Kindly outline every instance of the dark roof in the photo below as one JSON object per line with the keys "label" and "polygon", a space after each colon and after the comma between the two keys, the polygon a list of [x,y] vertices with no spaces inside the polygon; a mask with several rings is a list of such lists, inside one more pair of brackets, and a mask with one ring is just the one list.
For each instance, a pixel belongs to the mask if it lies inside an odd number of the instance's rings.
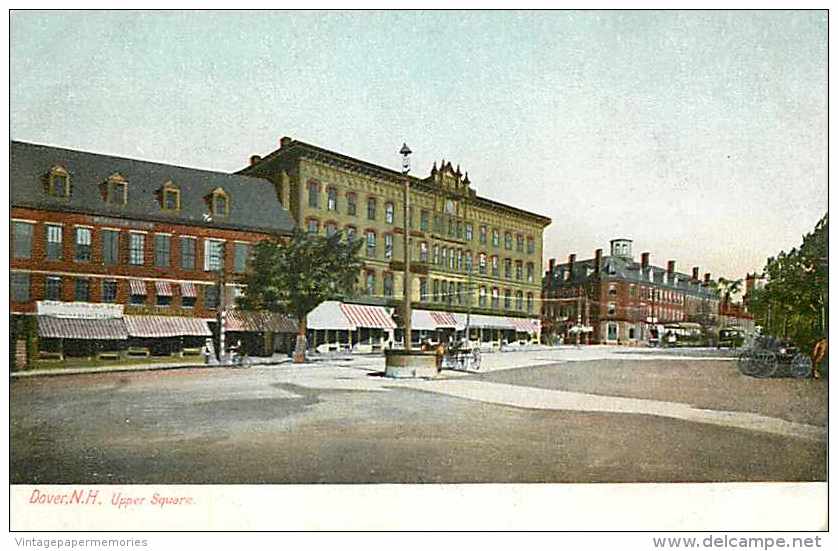
{"label": "dark roof", "polygon": [[[602,256],[601,275],[611,279],[618,279],[632,282],[649,283],[648,271],[644,272],[640,263],[629,258],[617,256]],[[667,282],[665,278],[666,269],[658,266],[650,266],[646,269],[653,271],[653,279],[655,284],[665,287],[682,290],[689,293],[696,294],[709,295],[714,293],[713,289],[700,285],[695,285],[691,280],[691,276],[680,272],[674,272],[678,281],[677,285],[673,282]],[[558,284],[578,283],[586,281],[594,276],[593,272],[596,259],[587,259],[574,262],[573,278],[565,282],[559,273],[569,267],[568,263],[556,265],[555,270]]]}
{"label": "dark roof", "polygon": [[[264,179],[157,163],[16,141],[10,143],[10,199],[12,206],[76,212],[134,219],[260,231],[271,233],[290,233],[294,227],[294,220],[278,201],[273,184]],[[128,200],[126,205],[111,205],[103,199],[102,184],[117,172],[128,181]],[[52,168],[57,165],[65,169],[70,175],[70,198],[60,198],[47,194],[46,178]],[[229,214],[225,218],[217,217],[211,222],[206,222],[203,216],[209,212],[209,204],[205,198],[220,186],[229,197]],[[166,182],[171,180],[180,190],[180,211],[162,211],[158,192]]]}
{"label": "dark roof", "polygon": [[[259,159],[257,163],[240,170],[237,174],[259,174],[258,166],[263,166],[275,159],[296,153],[307,153],[324,156],[333,159],[341,164],[380,178],[395,181],[401,180],[404,176],[400,172],[359,159],[297,140],[289,139],[282,147]],[[549,217],[521,209],[483,197],[474,195],[469,198],[479,204],[535,219],[543,225],[549,225],[552,221]],[[411,176],[411,185],[433,191],[435,187],[425,179]]]}

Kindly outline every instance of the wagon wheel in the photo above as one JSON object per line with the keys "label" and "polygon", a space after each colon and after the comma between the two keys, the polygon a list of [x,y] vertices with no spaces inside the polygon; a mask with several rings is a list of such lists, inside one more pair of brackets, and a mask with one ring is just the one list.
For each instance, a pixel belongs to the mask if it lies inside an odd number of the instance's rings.
{"label": "wagon wheel", "polygon": [[756,360],[755,355],[752,351],[744,351],[739,356],[737,364],[738,368],[742,374],[749,376],[754,376],[758,370],[759,366]]}
{"label": "wagon wheel", "polygon": [[790,365],[790,373],[793,378],[802,378],[809,377],[812,372],[812,360],[808,355],[801,353],[797,353],[792,359]]}
{"label": "wagon wheel", "polygon": [[761,378],[766,378],[774,376],[777,371],[779,364],[778,357],[774,352],[768,351],[757,353],[757,360],[758,368],[754,376]]}

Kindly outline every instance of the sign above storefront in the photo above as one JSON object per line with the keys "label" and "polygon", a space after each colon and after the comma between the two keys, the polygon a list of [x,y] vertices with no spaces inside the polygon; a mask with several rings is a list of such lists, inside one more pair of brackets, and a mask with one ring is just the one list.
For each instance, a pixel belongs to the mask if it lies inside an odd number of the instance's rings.
{"label": "sign above storefront", "polygon": [[77,302],[37,301],[37,311],[38,315],[66,318],[87,319],[100,319],[119,318],[123,317],[123,305],[119,304],[112,304]]}
{"label": "sign above storefront", "polygon": [[93,216],[93,223],[96,224],[139,229],[150,230],[154,228],[154,224],[150,222],[141,221],[101,216]]}

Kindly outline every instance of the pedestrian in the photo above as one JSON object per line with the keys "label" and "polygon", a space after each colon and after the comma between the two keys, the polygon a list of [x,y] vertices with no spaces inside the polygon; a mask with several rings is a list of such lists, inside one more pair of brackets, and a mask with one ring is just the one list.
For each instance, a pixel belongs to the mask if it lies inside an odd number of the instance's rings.
{"label": "pedestrian", "polygon": [[828,357],[828,342],[826,338],[823,338],[816,342],[812,354],[812,370],[811,377],[818,380],[821,376],[821,370],[819,368],[819,364]]}
{"label": "pedestrian", "polygon": [[443,360],[445,353],[445,346],[441,340],[436,348],[435,352],[436,356],[436,364],[437,372],[440,372],[442,368]]}

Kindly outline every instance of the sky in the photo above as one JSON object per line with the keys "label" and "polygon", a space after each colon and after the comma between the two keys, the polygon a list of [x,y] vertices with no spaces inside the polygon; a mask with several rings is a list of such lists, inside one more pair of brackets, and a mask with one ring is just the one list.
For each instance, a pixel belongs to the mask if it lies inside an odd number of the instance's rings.
{"label": "sky", "polygon": [[767,257],[797,245],[827,210],[827,15],[825,11],[771,11],[331,12],[25,12],[10,15],[10,132],[13,139],[220,171],[243,169],[252,154],[266,155],[284,135],[397,170],[400,166],[398,151],[404,141],[413,149],[412,175],[427,176],[433,162],[444,158],[467,171],[477,194],[552,218],[545,232],[544,258],[590,257],[615,237],[633,238],[635,257],[648,250],[655,265],[674,259],[680,272],[700,265],[701,272],[736,279],[763,268]]}

